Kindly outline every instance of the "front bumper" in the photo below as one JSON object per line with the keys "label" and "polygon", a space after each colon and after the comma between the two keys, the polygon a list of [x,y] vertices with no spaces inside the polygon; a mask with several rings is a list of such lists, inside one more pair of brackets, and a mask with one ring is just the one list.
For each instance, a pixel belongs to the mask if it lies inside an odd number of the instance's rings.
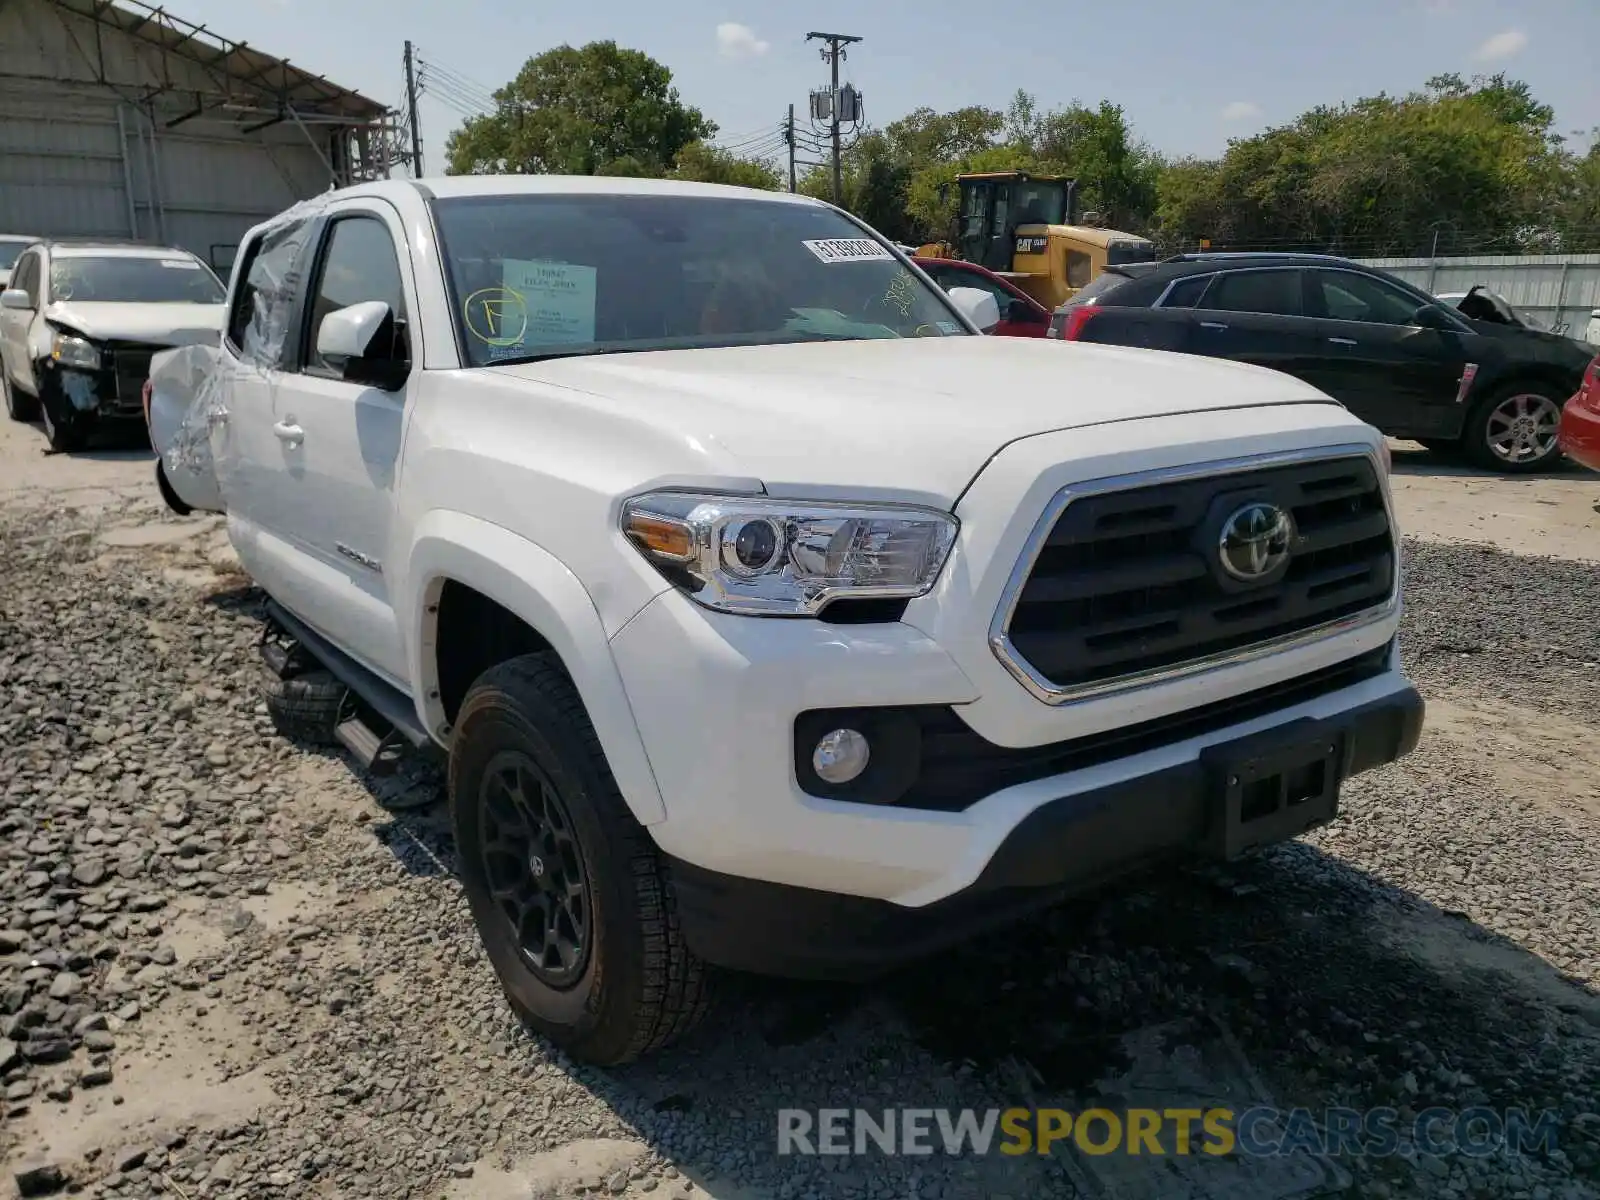
{"label": "front bumper", "polygon": [[1564,406],[1559,428],[1559,446],[1566,456],[1592,470],[1600,470],[1600,413],[1579,403],[1581,393],[1570,398]]}
{"label": "front bumper", "polygon": [[[680,922],[690,946],[703,958],[726,968],[800,978],[862,979],[960,942],[1160,860],[1219,851],[1219,813],[1212,779],[1199,756],[1046,801],[1011,829],[974,883],[922,908],[766,882],[710,871],[679,859],[671,864]],[[1402,685],[1386,695],[1295,730],[1295,737],[1322,735],[1342,747],[1343,777],[1398,759],[1415,747],[1422,726],[1423,702],[1414,688]],[[1331,809],[1309,814],[1304,829],[1330,818]],[[1063,789],[1073,786],[1063,777],[1050,783]]]}
{"label": "front bumper", "polygon": [[[660,849],[673,858],[716,873],[916,907],[932,904],[974,885],[1014,831],[1047,804],[1086,796],[1198,762],[1207,747],[1297,720],[1337,720],[1365,706],[1413,694],[1399,668],[1392,628],[1363,630],[1284,656],[1304,663],[1297,680],[1376,653],[1379,668],[1350,684],[1309,695],[1288,695],[1219,723],[1173,724],[1170,739],[1149,738],[1085,760],[1063,760],[1067,769],[1003,786],[945,809],[862,803],[811,794],[800,786],[795,763],[797,717],[818,710],[947,707],[964,721],[980,697],[943,647],[908,624],[831,625],[818,621],[763,620],[709,613],[674,591],[659,596],[612,639],[613,651],[668,817],[649,828]],[[1063,732],[1032,749],[1045,750],[1108,733],[1058,711]],[[1172,720],[1291,685],[1264,675],[1258,686],[1172,716]],[[1350,765],[1353,772],[1387,759],[1360,751]]]}
{"label": "front bumper", "polygon": [[41,362],[41,385],[56,401],[64,418],[79,423],[106,421],[144,421],[141,392],[143,382],[148,376],[150,352],[102,350],[104,365],[92,370],[61,365],[47,358]]}

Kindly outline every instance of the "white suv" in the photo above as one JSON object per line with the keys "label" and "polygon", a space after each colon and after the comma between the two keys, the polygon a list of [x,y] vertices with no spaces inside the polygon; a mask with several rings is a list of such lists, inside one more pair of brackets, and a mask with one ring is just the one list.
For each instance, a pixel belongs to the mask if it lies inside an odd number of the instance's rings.
{"label": "white suv", "polygon": [[1331,819],[1342,780],[1412,749],[1423,705],[1398,668],[1399,564],[1382,437],[1318,391],[1285,375],[1210,359],[979,335],[996,318],[991,297],[943,293],[897,250],[838,209],[800,197],[700,185],[609,179],[469,177],[368,185],[319,198],[252,232],[237,260],[223,347],[178,351],[157,363],[150,419],[177,504],[225,509],[233,541],[287,637],[270,652],[269,700],[284,729],[342,741],[375,768],[398,742],[444,748],[463,883],[491,959],[515,1008],[577,1057],[615,1064],[666,1043],[701,1012],[711,964],[806,976],[866,975],[1048,904],[1068,892],[1170,856],[1239,854]]}

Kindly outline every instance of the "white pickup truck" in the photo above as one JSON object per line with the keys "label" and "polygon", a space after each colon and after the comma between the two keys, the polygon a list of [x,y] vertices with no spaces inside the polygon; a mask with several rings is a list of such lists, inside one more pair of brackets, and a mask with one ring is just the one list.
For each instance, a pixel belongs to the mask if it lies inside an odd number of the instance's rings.
{"label": "white pickup truck", "polygon": [[467,177],[379,183],[328,194],[252,231],[236,260],[223,345],[176,351],[157,363],[149,411],[169,503],[225,511],[232,540],[286,637],[269,656],[271,706],[286,729],[342,741],[376,767],[397,743],[445,751],[461,878],[489,955],[517,1012],[579,1059],[618,1064],[664,1044],[694,1023],[716,965],[814,978],[865,976],[1033,911],[1070,892],[1169,857],[1239,855],[1332,819],[1343,780],[1413,749],[1423,704],[1398,667],[1399,560],[1383,438],[1314,388],[1265,369],[1161,353],[980,336],[997,315],[986,295],[945,294],[891,245],[838,209],[798,196],[618,178]]}

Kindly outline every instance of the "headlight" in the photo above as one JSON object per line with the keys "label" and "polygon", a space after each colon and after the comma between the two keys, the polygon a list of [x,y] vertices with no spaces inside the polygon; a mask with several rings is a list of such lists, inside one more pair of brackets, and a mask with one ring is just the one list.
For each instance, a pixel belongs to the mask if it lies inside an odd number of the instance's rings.
{"label": "headlight", "polygon": [[868,504],[859,505],[787,501],[757,497],[658,492],[632,499],[622,506],[622,530],[646,557],[701,604],[721,611],[767,615],[814,615],[828,603],[839,598],[911,598],[931,589],[947,557],[958,527],[954,516],[929,509]]}
{"label": "headlight", "polygon": [[88,370],[98,370],[102,364],[99,349],[84,338],[57,332],[54,336],[52,347],[52,359],[63,366]]}

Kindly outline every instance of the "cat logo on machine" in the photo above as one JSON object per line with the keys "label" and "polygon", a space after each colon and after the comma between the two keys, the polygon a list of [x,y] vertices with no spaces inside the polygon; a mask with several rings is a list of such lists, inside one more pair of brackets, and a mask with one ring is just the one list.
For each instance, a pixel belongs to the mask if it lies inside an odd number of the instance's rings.
{"label": "cat logo on machine", "polygon": [[1023,236],[1017,238],[1015,244],[1015,254],[1031,254],[1044,253],[1048,245],[1048,238],[1044,236]]}

